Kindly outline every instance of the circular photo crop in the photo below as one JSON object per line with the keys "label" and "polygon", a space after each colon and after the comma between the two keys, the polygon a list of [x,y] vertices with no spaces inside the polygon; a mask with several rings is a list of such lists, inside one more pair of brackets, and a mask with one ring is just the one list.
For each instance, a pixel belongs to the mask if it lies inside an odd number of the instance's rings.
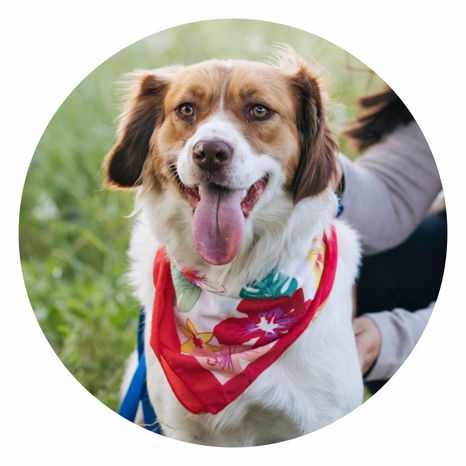
{"label": "circular photo crop", "polygon": [[134,43],[108,59],[78,84],[54,115],[37,146],[24,186],[20,218],[20,251],[25,284],[36,317],[48,341],[65,366],[86,389],[108,407],[155,434],[201,445],[242,447],[277,443],[311,433],[349,414],[384,386],[402,365],[421,336],[433,310],[442,280],[446,254],[447,219],[441,182],[432,153],[414,117],[395,92],[380,77],[348,52],[317,36],[279,24],[248,20],[216,20],[189,24],[166,30]]}

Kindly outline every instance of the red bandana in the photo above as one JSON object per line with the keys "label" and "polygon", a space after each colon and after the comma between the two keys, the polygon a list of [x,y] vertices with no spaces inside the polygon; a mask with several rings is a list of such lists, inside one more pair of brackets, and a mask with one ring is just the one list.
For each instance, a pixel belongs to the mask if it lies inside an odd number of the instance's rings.
{"label": "red bandana", "polygon": [[255,282],[242,289],[238,297],[221,296],[227,291],[213,289],[200,273],[169,262],[164,247],[158,250],[154,264],[153,275],[156,294],[154,303],[150,344],[161,364],[170,385],[181,404],[192,413],[218,413],[233,401],[301,335],[321,312],[333,286],[337,262],[337,240],[333,225],[330,239],[322,237],[313,240],[307,257],[287,271],[275,271],[260,282]]}

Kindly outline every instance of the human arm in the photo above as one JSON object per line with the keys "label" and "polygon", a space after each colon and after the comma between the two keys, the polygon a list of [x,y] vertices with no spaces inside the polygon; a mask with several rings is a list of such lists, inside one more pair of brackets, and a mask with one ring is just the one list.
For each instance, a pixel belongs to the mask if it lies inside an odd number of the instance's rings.
{"label": "human arm", "polygon": [[428,145],[417,123],[413,121],[407,125],[398,127],[395,131],[387,135],[378,143],[370,147],[364,155],[352,162],[342,154],[339,155],[340,172],[344,177],[344,190],[340,196],[344,209],[340,217],[358,231],[360,235],[364,253],[370,255],[395,247],[402,242],[411,234],[428,212],[432,203],[442,188],[436,165]]}

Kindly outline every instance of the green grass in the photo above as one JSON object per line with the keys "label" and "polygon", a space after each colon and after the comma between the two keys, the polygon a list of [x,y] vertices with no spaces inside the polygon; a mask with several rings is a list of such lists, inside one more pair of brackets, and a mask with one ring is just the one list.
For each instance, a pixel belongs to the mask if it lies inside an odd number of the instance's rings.
{"label": "green grass", "polygon": [[[189,64],[211,58],[238,58],[262,61],[270,56],[269,47],[277,43],[288,43],[308,61],[315,60],[324,67],[331,83],[331,98],[338,105],[333,108],[332,123],[338,132],[355,113],[354,97],[381,89],[383,82],[354,57],[330,43],[302,31],[270,23],[241,20],[223,20],[197,23],[164,31],[133,44],[107,60],[79,84],[57,111],[40,140],[30,166],[23,193],[20,220],[20,251],[25,282],[32,306],[42,329],[53,348],[70,372],[97,398],[114,410],[118,408],[118,392],[125,361],[135,346],[139,305],[132,297],[125,281],[127,266],[126,252],[132,220],[127,217],[132,211],[132,194],[102,190],[101,162],[116,139],[114,122],[118,112],[117,82],[126,73],[136,68],[155,68],[176,63]],[[356,155],[344,139],[340,138],[342,151],[351,157]]]}

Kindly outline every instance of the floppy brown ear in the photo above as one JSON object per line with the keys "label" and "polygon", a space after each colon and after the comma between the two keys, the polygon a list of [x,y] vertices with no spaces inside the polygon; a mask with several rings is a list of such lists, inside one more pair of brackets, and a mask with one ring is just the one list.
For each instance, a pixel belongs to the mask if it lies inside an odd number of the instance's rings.
{"label": "floppy brown ear", "polygon": [[337,138],[330,128],[326,112],[326,97],[317,77],[313,76],[309,67],[305,64],[301,64],[300,68],[293,79],[294,90],[297,95],[296,116],[300,142],[300,157],[292,187],[293,195],[295,204],[307,197],[315,196],[323,192],[336,176],[337,169],[336,160],[338,148]]}
{"label": "floppy brown ear", "polygon": [[117,142],[107,155],[103,164],[107,185],[114,188],[132,188],[141,184],[144,166],[149,150],[150,140],[155,128],[163,122],[163,101],[169,81],[166,73],[160,73],[159,71],[154,72],[142,71],[136,72],[130,75],[129,89],[124,108],[120,118],[120,125],[118,131],[119,138]]}

